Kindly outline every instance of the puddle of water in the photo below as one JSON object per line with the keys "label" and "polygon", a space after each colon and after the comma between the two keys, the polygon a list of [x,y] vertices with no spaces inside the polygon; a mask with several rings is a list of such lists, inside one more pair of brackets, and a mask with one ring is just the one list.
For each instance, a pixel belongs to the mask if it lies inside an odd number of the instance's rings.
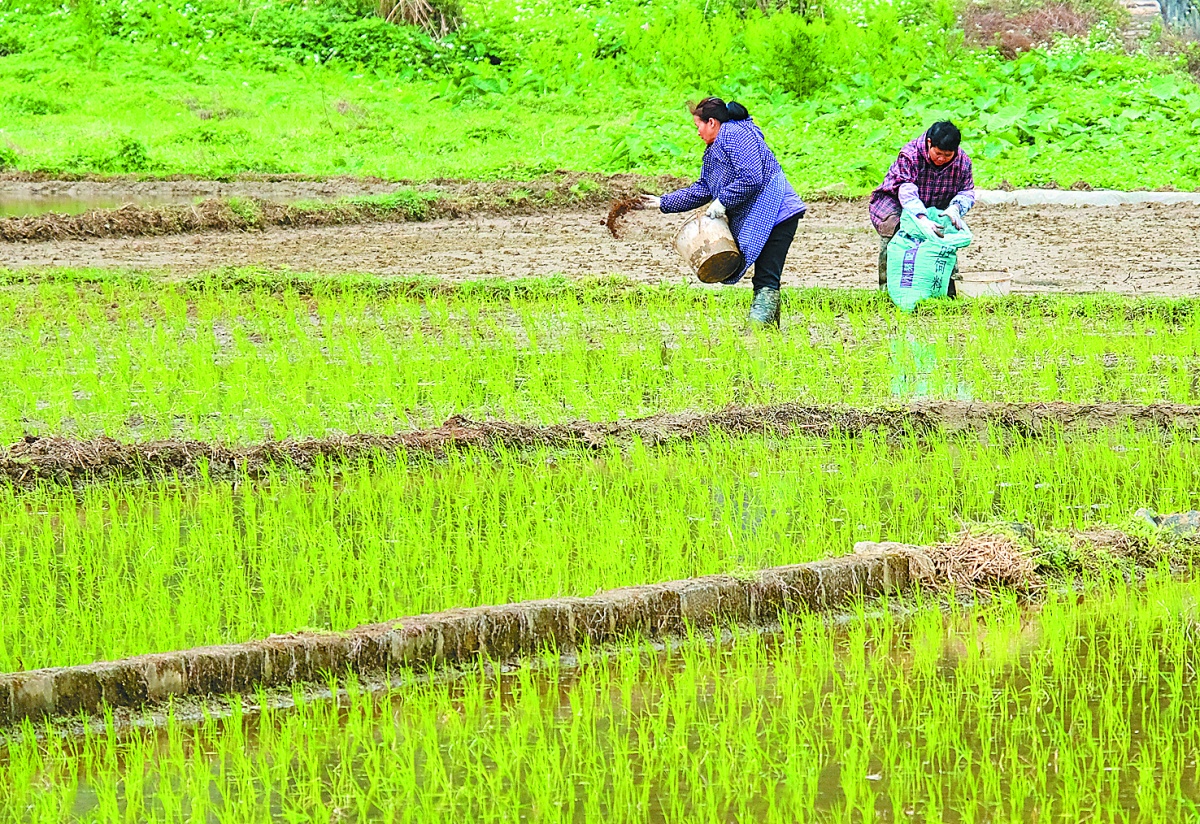
{"label": "puddle of water", "polygon": [[110,196],[85,197],[65,195],[23,196],[0,195],[0,218],[36,216],[46,214],[74,215],[97,209],[115,209],[130,205],[134,205],[144,208],[152,208],[170,205],[188,205],[204,198],[185,195],[145,195],[118,197]]}

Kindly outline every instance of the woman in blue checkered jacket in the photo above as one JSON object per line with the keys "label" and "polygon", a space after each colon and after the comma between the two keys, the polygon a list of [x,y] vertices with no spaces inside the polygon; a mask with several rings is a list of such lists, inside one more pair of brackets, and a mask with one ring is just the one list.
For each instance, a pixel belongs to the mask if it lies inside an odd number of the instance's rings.
{"label": "woman in blue checkered jacket", "polygon": [[708,204],[707,215],[716,218],[727,217],[745,262],[744,268],[723,283],[737,283],[752,264],[754,294],[748,320],[752,327],[779,326],[781,273],[799,221],[806,211],[806,204],[798,197],[745,107],[735,102],[709,97],[690,107],[699,136],[707,144],[700,179],[689,187],[660,197],[644,196],[643,205],[659,208],[663,213],[685,212]]}

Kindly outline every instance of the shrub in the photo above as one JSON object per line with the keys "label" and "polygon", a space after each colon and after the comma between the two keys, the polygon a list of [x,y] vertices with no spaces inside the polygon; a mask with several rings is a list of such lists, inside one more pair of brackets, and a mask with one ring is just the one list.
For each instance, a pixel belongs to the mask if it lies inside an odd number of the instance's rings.
{"label": "shrub", "polygon": [[405,23],[416,26],[433,37],[443,37],[460,26],[463,20],[463,11],[457,0],[378,0],[375,14],[390,23]]}
{"label": "shrub", "polygon": [[10,56],[20,53],[24,48],[24,44],[15,32],[7,31],[9,32],[0,32],[0,57]]}
{"label": "shrub", "polygon": [[114,169],[127,172],[143,171],[149,167],[150,161],[148,152],[143,143],[132,137],[126,136],[119,139],[111,164]]}
{"label": "shrub", "polygon": [[800,15],[786,11],[752,21],[747,27],[745,41],[752,61],[762,72],[764,76],[774,78],[782,88],[802,97],[810,96],[828,83],[834,71],[827,53],[829,41],[833,39],[824,20],[809,20]]}
{"label": "shrub", "polygon": [[400,64],[408,66],[428,66],[436,62],[439,50],[437,42],[417,28],[393,25],[378,17],[356,17],[335,9],[317,13],[294,7],[268,7],[260,11],[246,33],[278,53],[298,63],[326,63],[334,60],[376,68]]}
{"label": "shrub", "polygon": [[59,104],[40,94],[19,92],[8,96],[5,102],[5,107],[14,112],[22,114],[39,115],[55,114],[63,111],[63,107]]}

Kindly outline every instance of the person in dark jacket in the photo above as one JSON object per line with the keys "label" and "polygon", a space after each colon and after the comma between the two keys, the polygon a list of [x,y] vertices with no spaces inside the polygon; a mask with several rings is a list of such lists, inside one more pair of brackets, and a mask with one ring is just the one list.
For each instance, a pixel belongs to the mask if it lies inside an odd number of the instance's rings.
{"label": "person in dark jacket", "polygon": [[715,218],[727,217],[745,262],[742,270],[723,283],[736,284],[752,265],[754,294],[748,317],[750,327],[779,326],[781,275],[798,223],[808,209],[791,186],[759,129],[743,105],[711,96],[690,107],[699,136],[706,144],[700,179],[684,189],[658,197],[646,195],[642,205],[659,208],[663,213],[680,213],[708,205],[707,214]]}

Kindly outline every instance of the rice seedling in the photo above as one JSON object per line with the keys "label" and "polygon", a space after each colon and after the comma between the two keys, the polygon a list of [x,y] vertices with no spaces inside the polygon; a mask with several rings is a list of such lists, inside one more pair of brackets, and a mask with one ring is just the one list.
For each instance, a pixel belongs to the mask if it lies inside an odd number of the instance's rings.
{"label": "rice seedling", "polygon": [[665,412],[790,401],[868,405],[915,398],[1027,401],[1200,401],[1200,315],[1161,313],[1131,318],[1086,300],[975,306],[910,318],[883,311],[867,296],[856,302],[797,295],[783,336],[764,340],[741,335],[744,295],[669,289],[643,291],[630,300],[593,300],[578,292],[540,298],[495,299],[484,290],[410,298],[366,288],[308,295],[292,288],[235,292],[55,280],[0,288],[0,383],[0,440],[47,434],[141,440],[174,437],[232,442],[430,427],[456,414],[540,423],[636,417]]}
{"label": "rice seedling", "polygon": [[695,636],[658,647],[634,643],[615,650],[584,650],[574,665],[553,656],[500,673],[485,663],[452,679],[415,678],[395,691],[372,695],[352,681],[334,685],[338,702],[310,700],[298,692],[296,708],[247,714],[236,700],[229,718],[185,725],[171,717],[161,732],[92,727],[82,738],[64,738],[26,723],[0,751],[0,811],[23,821],[229,820],[564,821],[863,821],[1185,820],[1197,814],[1200,779],[1193,754],[1200,745],[1200,731],[1190,718],[1198,695],[1196,631],[1200,584],[1154,575],[1141,590],[1094,580],[1085,595],[1051,591],[1035,612],[1006,597],[945,610],[916,602],[903,614],[860,607],[848,622],[798,616],[774,636],[734,630],[719,644]]}
{"label": "rice seedling", "polygon": [[[1003,595],[981,606],[909,604],[905,618],[861,606],[849,622],[797,617],[776,637],[735,630],[718,645],[701,638],[582,652],[576,665],[553,656],[502,673],[488,664],[449,680],[414,675],[397,691],[373,696],[353,682],[334,685],[339,701],[316,701],[297,689],[295,709],[246,713],[236,700],[229,718],[118,734],[114,720],[76,740],[27,724],[0,743],[0,819],[45,820],[656,820],[1178,820],[1195,814],[1200,782],[1194,759],[1196,584],[1155,576],[1139,591],[1115,576],[1091,581],[1086,598],[1050,588],[1036,612]],[[35,669],[308,629],[336,629],[443,608],[592,592],[603,588],[810,560],[847,552],[856,540],[941,541],[971,521],[1010,521],[1070,530],[1120,522],[1141,506],[1169,512],[1193,508],[1200,493],[1200,438],[1186,431],[1113,430],[1033,440],[1014,435],[826,438],[715,435],[667,447],[453,451],[440,460],[407,457],[318,466],[306,475],[279,468],[267,477],[0,489],[0,670]],[[903,317],[880,311],[872,296],[796,295],[782,337],[742,337],[743,295],[667,289],[604,296],[589,292],[388,291],[377,282],[337,289],[237,288],[54,278],[0,285],[0,438],[47,434],[218,439],[236,442],[437,425],[454,414],[544,423],[782,401],[871,405],[920,397],[981,400],[1200,401],[1200,317],[1190,311],[1132,312],[1089,300],[983,303]]]}
{"label": "rice seedling", "polygon": [[1200,444],[1184,435],[1101,432],[1087,438],[1009,442],[959,437],[892,443],[872,434],[858,439],[715,437],[670,448],[610,450],[604,452],[453,453],[443,462],[392,460],[322,468],[309,476],[282,472],[262,483],[104,484],[80,489],[0,490],[0,670],[28,669],[260,637],[304,628],[334,629],[446,608],[593,592],[598,589],[813,560],[846,553],[857,540],[939,541],[968,521],[1006,520],[1060,528],[1119,522],[1144,505],[1166,513],[1189,509],[1200,492]]}

